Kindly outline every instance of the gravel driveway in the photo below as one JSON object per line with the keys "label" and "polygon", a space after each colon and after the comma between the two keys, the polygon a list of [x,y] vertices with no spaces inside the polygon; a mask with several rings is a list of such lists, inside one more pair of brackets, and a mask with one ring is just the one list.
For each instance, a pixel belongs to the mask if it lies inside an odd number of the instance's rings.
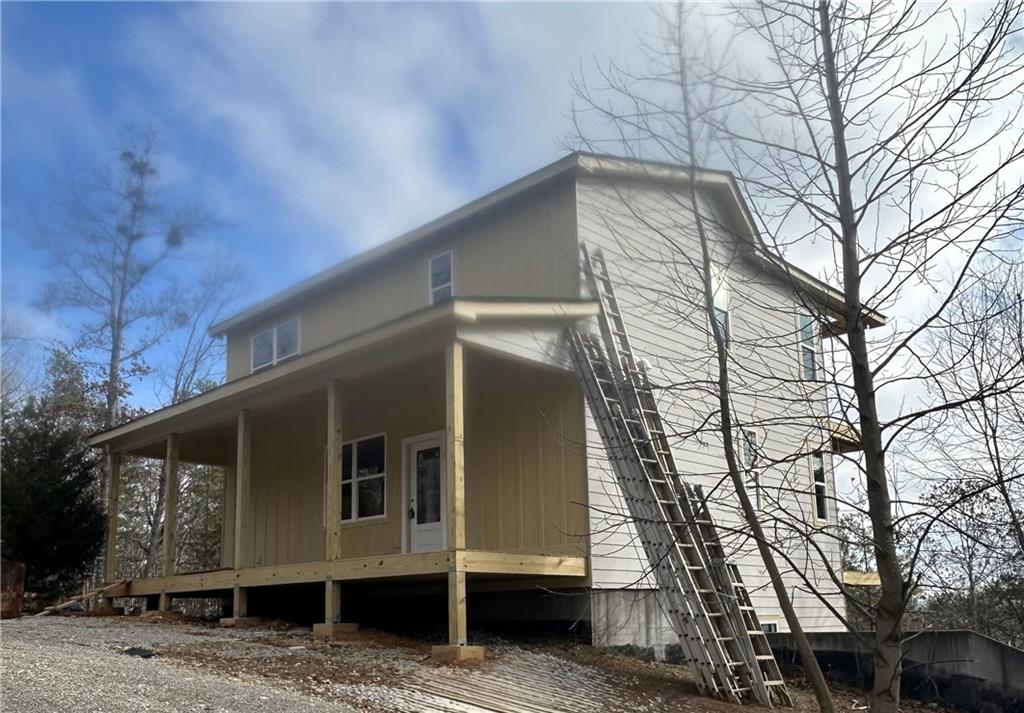
{"label": "gravel driveway", "polygon": [[[429,641],[366,629],[334,642],[314,641],[309,628],[269,623],[255,627],[232,629],[181,621],[127,617],[41,617],[5,621],[0,624],[0,709],[4,713],[85,712],[105,713],[164,712],[431,713],[749,713],[754,709],[700,696],[691,678],[679,667],[653,663],[570,643],[538,641],[528,645],[471,631],[474,640],[487,645],[488,659],[473,666],[444,666],[431,661]],[[836,690],[837,710],[863,710],[862,692]],[[809,691],[793,686],[794,713],[812,713],[818,709]],[[147,659],[125,653],[133,647],[154,654]],[[938,710],[906,704],[907,711],[934,713]]]}
{"label": "gravel driveway", "polygon": [[193,711],[252,713],[256,711],[311,713],[350,713],[352,707],[260,681],[248,681],[217,675],[182,666],[173,659],[160,655],[146,659],[121,653],[130,646],[151,649],[214,643],[218,638],[215,631],[193,626],[174,626],[122,619],[45,617],[4,621],[0,627],[0,707],[6,713],[67,712],[124,713],[129,710],[162,713]]}

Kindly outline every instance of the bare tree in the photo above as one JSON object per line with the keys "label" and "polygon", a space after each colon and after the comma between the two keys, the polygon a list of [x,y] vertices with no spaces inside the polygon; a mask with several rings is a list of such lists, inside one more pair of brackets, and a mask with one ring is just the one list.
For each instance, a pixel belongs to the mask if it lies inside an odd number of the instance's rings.
{"label": "bare tree", "polygon": [[[609,92],[595,98],[583,82],[581,96],[589,115],[614,126],[610,136],[597,137],[577,115],[577,130],[589,147],[615,146],[629,155],[691,165],[699,162],[684,126],[694,118],[709,126],[707,158],[727,157],[752,199],[765,271],[783,271],[802,313],[810,319],[807,335],[827,334],[834,349],[827,363],[810,362],[807,389],[789,398],[771,395],[789,382],[769,367],[722,357],[721,331],[709,314],[707,250],[696,261],[682,239],[682,227],[670,214],[680,207],[665,199],[662,214],[651,216],[630,208],[631,218],[660,233],[670,247],[645,259],[667,265],[674,284],[642,287],[649,310],[675,316],[677,325],[701,323],[715,336],[718,397],[722,397],[722,371],[730,379],[733,404],[740,398],[771,400],[780,406],[778,418],[736,419],[722,435],[729,479],[757,471],[736,459],[735,434],[746,426],[800,422],[821,434],[802,449],[765,458],[790,472],[770,491],[769,533],[757,541],[786,561],[798,547],[821,558],[828,585],[875,624],[873,711],[894,711],[899,707],[903,622],[917,583],[916,558],[901,556],[901,537],[921,539],[904,518],[922,507],[920,493],[903,481],[914,474],[895,468],[891,456],[928,420],[991,401],[1018,388],[1019,349],[1006,361],[981,374],[983,381],[962,395],[926,389],[954,366],[931,363],[920,357],[930,335],[940,331],[954,301],[981,278],[980,258],[1001,253],[1021,225],[1023,139],[1021,127],[1021,4],[1002,2],[969,11],[941,6],[906,6],[881,0],[868,5],[786,2],[740,5],[727,17],[744,51],[713,67],[705,53],[702,76],[717,94],[714,101],[688,111],[677,67],[675,37],[688,31],[677,19],[656,46],[652,71],[640,76],[612,66],[601,74]],[[843,456],[859,475],[880,583],[878,602],[868,606],[846,590],[821,541],[841,541],[842,531],[817,527],[802,504],[784,496],[800,492],[799,465],[827,448],[832,434],[841,432],[858,441],[863,454]],[[792,248],[817,257],[821,276],[838,290],[838,310],[821,308],[823,292],[782,259]],[[909,321],[900,320],[869,341],[867,327],[896,306],[905,314],[910,303],[921,305]],[[806,406],[827,390],[837,424],[808,422]],[[698,393],[693,364],[673,364],[670,356],[664,363],[681,377],[667,388]],[[786,335],[765,330],[744,339],[761,347],[783,344]],[[823,484],[812,507],[830,511],[842,499]],[[805,581],[840,620],[847,621],[816,581]],[[719,429],[730,408],[726,396],[709,422]],[[695,263],[703,278],[700,302],[689,287]],[[706,422],[676,435],[699,439]],[[802,346],[803,329],[792,328],[790,344]],[[729,258],[711,254],[711,262],[728,266]],[[782,545],[787,534],[803,544]],[[857,493],[844,503],[856,511]],[[706,216],[722,232],[730,227]],[[762,286],[749,280],[749,294]]]}
{"label": "bare tree", "polygon": [[162,267],[200,225],[200,217],[195,210],[170,210],[162,201],[155,131],[149,127],[139,130],[127,130],[116,152],[115,168],[71,181],[58,224],[40,227],[40,241],[52,257],[55,273],[40,302],[45,308],[67,310],[83,319],[76,351],[89,354],[89,365],[99,373],[105,397],[104,429],[121,421],[121,402],[127,392],[127,377],[143,372],[143,359],[152,346],[184,321],[172,275]]}
{"label": "bare tree", "polygon": [[[835,268],[826,277],[842,289],[845,305],[842,323],[835,325],[852,390],[841,377],[834,381],[834,396],[860,431],[867,505],[881,586],[875,619],[873,711],[895,711],[899,707],[903,622],[914,576],[901,567],[891,468],[886,456],[904,433],[925,417],[988,399],[1007,389],[1006,374],[995,374],[967,398],[939,399],[889,415],[882,412],[880,396],[937,378],[933,368],[919,359],[917,350],[956,297],[972,283],[977,258],[998,251],[1004,238],[1020,226],[1023,191],[1018,173],[1024,151],[1020,122],[1022,89],[1019,2],[1000,2],[972,12],[941,6],[920,7],[880,1],[869,4],[782,2],[740,7],[735,15],[744,30],[764,47],[767,71],[727,83],[741,96],[750,113],[733,113],[721,129],[731,137],[734,161],[756,204],[766,242],[777,251],[811,236],[832,244]],[[940,297],[925,313],[869,344],[866,316],[908,300],[915,290],[927,290]]]}
{"label": "bare tree", "polygon": [[[613,65],[601,70],[602,84],[595,88],[582,79],[575,84],[580,106],[576,107],[576,141],[593,150],[597,141],[581,124],[590,113],[611,124],[617,136],[616,145],[635,156],[653,143],[661,155],[684,167],[688,173],[682,193],[668,187],[665,194],[685,216],[682,221],[663,216],[647,221],[638,205],[629,207],[630,212],[671,247],[672,257],[660,259],[680,263],[673,267],[679,279],[671,285],[654,289],[672,293],[672,302],[685,305],[683,310],[672,309],[679,317],[708,325],[713,351],[708,392],[712,399],[712,413],[701,423],[717,431],[726,467],[725,476],[730,483],[751,541],[755,546],[797,648],[822,712],[835,711],[829,688],[797,614],[780,567],[777,550],[747,487],[751,475],[737,451],[737,435],[743,433],[734,411],[730,344],[732,337],[728,324],[719,315],[717,294],[721,288],[718,272],[723,248],[712,242],[724,235],[734,242],[733,232],[705,208],[698,181],[699,166],[707,165],[709,145],[714,141],[716,128],[712,116],[722,109],[708,79],[722,70],[714,63],[722,51],[707,42],[696,42],[690,25],[701,17],[679,4],[659,16],[661,32],[658,43],[645,42],[643,48],[650,65],[646,73],[636,74]],[[699,254],[692,255],[686,244],[687,237],[695,242]],[[623,192],[618,195],[627,204],[631,199]]]}

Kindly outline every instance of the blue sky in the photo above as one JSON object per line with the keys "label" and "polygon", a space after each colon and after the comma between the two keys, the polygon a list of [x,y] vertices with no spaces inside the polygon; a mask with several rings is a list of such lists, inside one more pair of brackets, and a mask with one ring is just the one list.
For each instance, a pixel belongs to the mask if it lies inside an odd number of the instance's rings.
{"label": "blue sky", "polygon": [[226,248],[240,260],[247,282],[237,309],[368,247],[426,221],[563,154],[558,138],[567,132],[571,74],[595,58],[627,59],[635,53],[635,32],[651,20],[644,5],[428,4],[318,4],[2,3],[2,167],[3,297],[5,314],[14,315],[40,340],[63,336],[73,318],[46,316],[31,306],[47,277],[47,256],[33,245],[35,225],[50,215],[67,175],[107,161],[121,126],[152,121],[163,144],[163,178],[172,199],[201,205],[218,219],[194,247],[199,251]]}

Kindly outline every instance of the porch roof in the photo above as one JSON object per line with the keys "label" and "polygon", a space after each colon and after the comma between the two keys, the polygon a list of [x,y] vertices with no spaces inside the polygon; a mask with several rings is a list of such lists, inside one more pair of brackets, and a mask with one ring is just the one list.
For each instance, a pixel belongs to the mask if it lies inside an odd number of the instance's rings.
{"label": "porch roof", "polygon": [[[117,451],[138,449],[170,433],[186,433],[205,428],[216,441],[218,429],[233,428],[239,410],[287,401],[310,391],[323,381],[333,377],[356,378],[392,365],[418,358],[442,347],[444,342],[455,337],[457,325],[510,321],[567,324],[596,315],[600,309],[597,302],[582,300],[546,301],[517,301],[458,298],[419,310],[392,321],[295,357],[277,366],[233,380],[197,396],[152,412],[126,423],[92,435],[87,442],[92,447],[108,446]],[[404,345],[400,352],[391,348],[398,344]]]}

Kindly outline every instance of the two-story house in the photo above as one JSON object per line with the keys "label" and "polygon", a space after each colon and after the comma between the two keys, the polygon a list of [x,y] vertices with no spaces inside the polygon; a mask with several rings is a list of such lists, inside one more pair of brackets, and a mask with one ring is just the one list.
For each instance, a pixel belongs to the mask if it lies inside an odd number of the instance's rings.
{"label": "two-story house", "polygon": [[[764,622],[785,628],[755,550],[742,542],[743,527],[722,480],[721,443],[699,429],[708,411],[711,345],[707,324],[687,298],[698,248],[687,226],[686,169],[576,152],[413,231],[297,284],[214,326],[227,341],[227,382],[216,389],[99,434],[90,440],[111,454],[107,579],[114,582],[119,460],[123,454],[163,458],[168,478],[164,576],[129,581],[117,595],[158,597],[162,609],[176,596],[230,596],[235,619],[256,613],[261,594],[286,585],[321,583],[325,597],[294,606],[324,608],[315,633],[331,636],[355,624],[346,604],[371,582],[376,592],[447,591],[449,642],[437,655],[458,658],[481,653],[468,645],[467,618],[580,619],[589,622],[594,644],[656,646],[673,641],[646,575],[647,565],[570,362],[565,328],[590,329],[598,310],[580,270],[580,244],[601,248],[619,281],[628,327],[660,390],[665,420],[677,426],[674,450],[685,475],[714,493],[715,516],[734,532],[736,557]],[[716,244],[716,306],[729,329],[731,357],[738,366],[736,400],[745,454],[767,517],[784,509],[812,534],[784,550],[797,606],[808,630],[835,628],[836,619],[806,585],[817,582],[830,589],[826,564],[840,568],[836,540],[816,536],[835,522],[827,404],[815,370],[821,368],[821,336],[812,315],[839,315],[842,297],[835,290],[759,250],[749,213],[731,176],[703,169],[694,175]],[[219,465],[225,471],[223,569],[198,573],[173,572],[176,471],[180,461]]]}

